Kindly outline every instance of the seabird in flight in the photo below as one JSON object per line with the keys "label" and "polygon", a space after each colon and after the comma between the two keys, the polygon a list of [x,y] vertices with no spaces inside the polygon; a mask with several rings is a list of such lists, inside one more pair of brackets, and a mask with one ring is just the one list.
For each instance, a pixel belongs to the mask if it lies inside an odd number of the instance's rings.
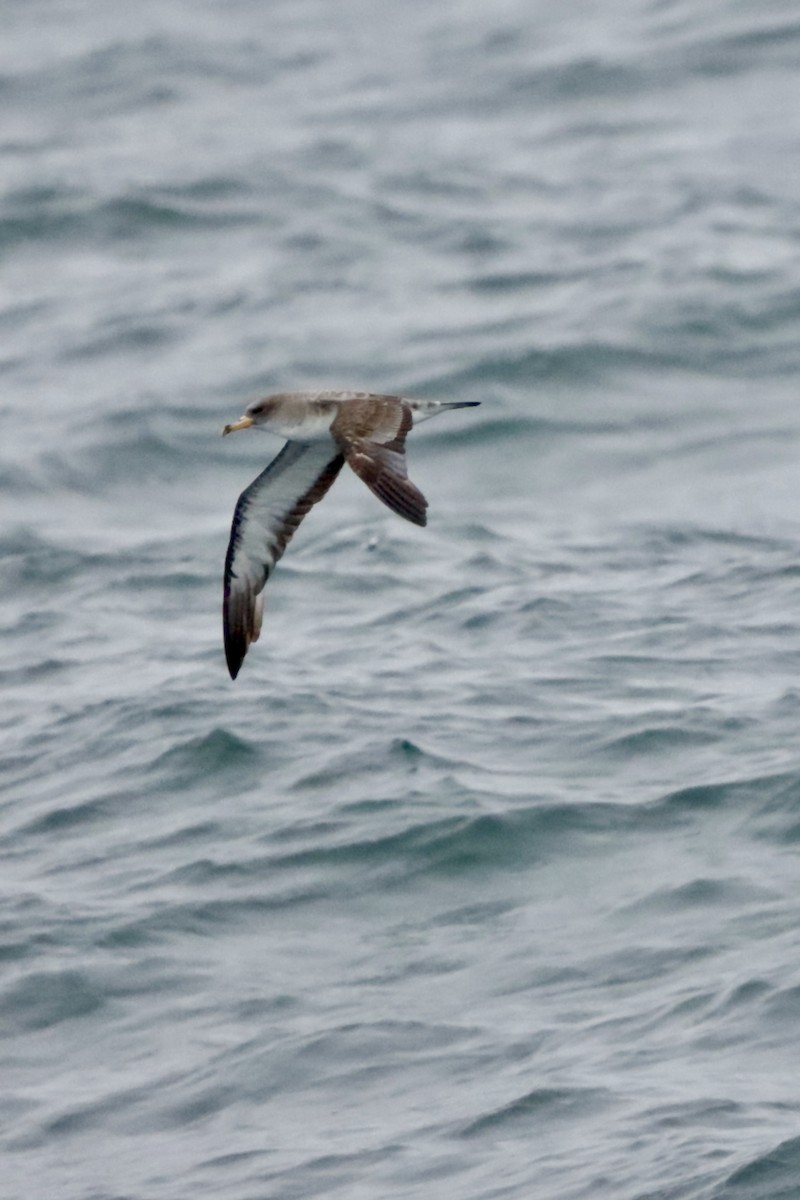
{"label": "seabird in flight", "polygon": [[264,585],[304,516],[325,495],[346,462],[381,501],[399,515],[420,526],[426,525],[427,500],[408,478],[405,457],[405,438],[412,425],[449,409],[474,406],[480,402],[418,400],[389,395],[341,391],[280,393],[251,403],[241,418],[225,427],[222,435],[255,426],[287,439],[286,445],[240,496],[235,508],[224,570],[223,628],[226,659],[231,678],[236,678],[250,644],[258,639],[262,618]]}

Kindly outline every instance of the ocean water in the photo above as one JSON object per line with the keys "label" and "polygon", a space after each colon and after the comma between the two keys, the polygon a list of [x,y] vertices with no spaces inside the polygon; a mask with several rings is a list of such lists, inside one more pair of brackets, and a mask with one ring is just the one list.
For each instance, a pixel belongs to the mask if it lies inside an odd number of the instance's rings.
{"label": "ocean water", "polygon": [[[0,1196],[68,1200],[428,1200],[779,1200],[800,1195],[800,198],[800,15],[790,0],[634,0],[385,2],[2,0],[0,52],[0,680]],[[355,387],[482,403],[427,424],[409,438],[409,473],[431,502],[427,530],[403,523],[346,475],[302,526],[268,586],[264,630],[234,684],[224,668],[220,614],[222,567],[235,498],[281,446],[254,432],[220,440],[220,429],[261,393],[304,387]]]}

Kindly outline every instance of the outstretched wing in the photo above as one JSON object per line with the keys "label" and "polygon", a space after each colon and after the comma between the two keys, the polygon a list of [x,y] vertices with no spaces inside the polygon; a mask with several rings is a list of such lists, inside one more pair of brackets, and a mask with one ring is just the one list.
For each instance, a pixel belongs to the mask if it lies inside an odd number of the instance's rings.
{"label": "outstretched wing", "polygon": [[411,407],[399,398],[386,396],[371,396],[344,404],[331,427],[348,464],[377,497],[397,514],[420,526],[426,525],[427,501],[418,488],[408,479],[405,455],[405,440],[412,423]]}
{"label": "outstretched wing", "polygon": [[223,628],[226,659],[231,678],[236,678],[250,643],[256,641],[260,634],[264,585],[298,526],[311,507],[325,495],[343,465],[343,455],[329,445],[288,442],[276,457],[239,497],[234,513],[224,572]]}

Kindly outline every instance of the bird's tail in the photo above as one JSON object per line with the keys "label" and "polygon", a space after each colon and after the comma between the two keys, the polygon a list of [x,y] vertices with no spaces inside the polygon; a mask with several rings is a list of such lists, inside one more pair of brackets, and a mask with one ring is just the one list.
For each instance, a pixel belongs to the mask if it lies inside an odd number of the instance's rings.
{"label": "bird's tail", "polygon": [[481,401],[447,401],[410,399],[406,401],[412,412],[413,423],[416,424],[423,420],[427,419],[447,410],[468,407],[478,406]]}

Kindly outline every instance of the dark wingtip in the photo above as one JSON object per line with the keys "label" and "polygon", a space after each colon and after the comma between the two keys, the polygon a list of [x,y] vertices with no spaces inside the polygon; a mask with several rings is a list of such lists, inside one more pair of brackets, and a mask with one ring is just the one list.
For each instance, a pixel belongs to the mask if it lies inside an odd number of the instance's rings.
{"label": "dark wingtip", "polygon": [[229,611],[229,598],[226,582],[226,588],[223,606],[223,636],[225,657],[227,666],[231,679],[235,680],[243,663],[247,648],[247,642],[238,634],[231,621]]}
{"label": "dark wingtip", "polygon": [[244,659],[244,653],[230,641],[226,637],[225,642],[225,655],[227,667],[232,680],[236,679]]}

